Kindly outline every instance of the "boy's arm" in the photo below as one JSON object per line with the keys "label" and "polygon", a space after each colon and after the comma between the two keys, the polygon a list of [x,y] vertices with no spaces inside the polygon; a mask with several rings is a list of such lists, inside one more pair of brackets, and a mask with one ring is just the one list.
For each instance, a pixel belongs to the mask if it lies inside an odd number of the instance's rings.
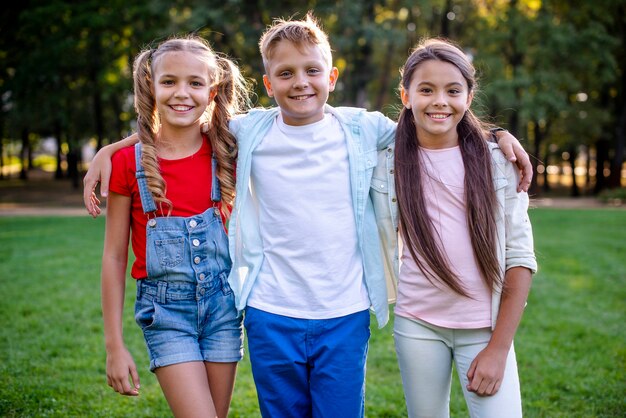
{"label": "boy's arm", "polygon": [[375,116],[378,123],[378,132],[377,147],[378,151],[384,150],[391,144],[395,142],[395,135],[396,131],[397,123],[385,116],[379,112],[370,112]]}
{"label": "boy's arm", "polygon": [[528,155],[517,139],[506,130],[495,130],[491,133],[495,131],[496,141],[499,147],[509,161],[514,162],[520,171],[520,180],[517,189],[518,193],[522,191],[527,192],[531,183],[533,175],[533,169]]}
{"label": "boy's arm", "polygon": [[83,180],[84,187],[83,194],[84,204],[87,210],[92,217],[96,218],[101,212],[99,205],[100,201],[97,197],[95,191],[97,184],[100,183],[100,193],[101,197],[107,197],[111,172],[111,159],[114,153],[122,148],[136,144],[138,141],[137,133],[132,135],[122,140],[108,145],[99,150],[93,159]]}

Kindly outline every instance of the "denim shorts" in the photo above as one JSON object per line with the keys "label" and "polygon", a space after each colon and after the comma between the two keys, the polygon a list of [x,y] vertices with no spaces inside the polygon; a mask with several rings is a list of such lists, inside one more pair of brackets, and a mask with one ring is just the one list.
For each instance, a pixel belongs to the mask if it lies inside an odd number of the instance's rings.
{"label": "denim shorts", "polygon": [[137,281],[137,296],[135,306],[135,320],[142,329],[150,358],[150,370],[178,363],[198,361],[226,363],[241,361],[243,354],[243,338],[242,315],[237,312],[232,291],[227,282],[227,274],[223,272],[216,277],[209,277],[205,280],[197,282],[173,282],[157,280],[143,279]]}

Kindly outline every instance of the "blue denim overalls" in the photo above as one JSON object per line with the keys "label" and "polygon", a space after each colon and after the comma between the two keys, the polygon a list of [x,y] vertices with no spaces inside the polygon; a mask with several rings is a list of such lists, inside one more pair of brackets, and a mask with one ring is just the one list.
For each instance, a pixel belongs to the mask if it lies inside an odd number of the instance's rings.
{"label": "blue denim overalls", "polygon": [[148,277],[137,281],[137,297],[135,309],[135,319],[143,330],[150,357],[150,370],[173,364],[192,361],[225,362],[237,362],[243,357],[243,338],[242,319],[235,307],[234,296],[227,280],[231,266],[227,238],[217,204],[221,199],[219,184],[216,174],[217,166],[215,155],[212,159],[212,179],[211,198],[215,205],[200,214],[189,217],[156,217],[156,205],[148,187],[141,161],[141,143],[135,145],[136,175],[144,213],[149,217],[146,227],[146,266]]}

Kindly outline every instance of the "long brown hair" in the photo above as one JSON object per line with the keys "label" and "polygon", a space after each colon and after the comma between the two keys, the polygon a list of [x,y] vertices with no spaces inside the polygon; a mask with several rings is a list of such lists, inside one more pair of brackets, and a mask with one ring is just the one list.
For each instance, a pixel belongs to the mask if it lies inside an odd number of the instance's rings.
{"label": "long brown hair", "polygon": [[220,183],[222,210],[228,217],[235,197],[235,171],[234,167],[237,154],[236,140],[228,129],[228,123],[232,116],[249,108],[249,86],[234,63],[226,57],[214,52],[204,39],[194,36],[184,38],[173,38],[163,42],[155,49],[144,50],[136,58],[133,67],[135,107],[137,115],[138,135],[142,145],[142,164],[144,168],[149,189],[159,207],[166,205],[171,213],[172,203],[166,196],[166,185],[160,172],[157,158],[156,141],[160,125],[159,116],[157,110],[152,76],[155,64],[165,53],[183,51],[194,53],[200,60],[206,61],[213,85],[218,89],[215,98],[207,107],[203,116],[209,127],[208,135],[217,160],[217,177]]}
{"label": "long brown hair", "polygon": [[[400,114],[396,134],[395,157],[395,179],[398,201],[401,237],[422,273],[432,282],[437,281],[442,282],[461,295],[468,296],[460,278],[450,268],[449,262],[440,245],[440,238],[436,235],[432,221],[427,212],[422,181],[424,174],[419,140],[411,109],[403,108]],[[495,209],[497,204],[492,177],[492,163],[489,149],[486,143],[487,133],[486,127],[469,108],[457,126],[459,145],[465,170],[464,184],[467,219],[473,251],[483,279],[491,290],[502,281],[502,274],[496,252],[496,232]],[[408,92],[414,71],[425,61],[434,60],[450,63],[459,69],[467,83],[470,93],[476,89],[475,69],[462,51],[450,42],[440,39],[429,39],[418,45],[409,57],[401,71],[401,86]]]}

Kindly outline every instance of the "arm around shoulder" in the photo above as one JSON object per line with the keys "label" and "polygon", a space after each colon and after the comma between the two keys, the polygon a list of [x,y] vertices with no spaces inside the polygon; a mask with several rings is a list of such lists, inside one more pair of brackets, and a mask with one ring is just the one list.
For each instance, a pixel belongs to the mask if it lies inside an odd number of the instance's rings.
{"label": "arm around shoulder", "polygon": [[521,175],[517,189],[519,191],[528,191],[533,177],[533,168],[528,154],[524,149],[518,139],[506,130],[501,128],[497,128],[490,131],[498,145],[508,160],[515,163],[520,171]]}
{"label": "arm around shoulder", "polygon": [[88,170],[84,177],[83,182],[84,186],[83,195],[84,204],[89,214],[95,218],[102,212],[99,206],[100,202],[95,193],[96,186],[100,183],[100,194],[103,198],[108,196],[109,181],[111,174],[111,159],[114,153],[123,148],[134,145],[138,142],[138,137],[136,133],[126,138],[117,142],[107,145],[98,151],[91,162]]}

